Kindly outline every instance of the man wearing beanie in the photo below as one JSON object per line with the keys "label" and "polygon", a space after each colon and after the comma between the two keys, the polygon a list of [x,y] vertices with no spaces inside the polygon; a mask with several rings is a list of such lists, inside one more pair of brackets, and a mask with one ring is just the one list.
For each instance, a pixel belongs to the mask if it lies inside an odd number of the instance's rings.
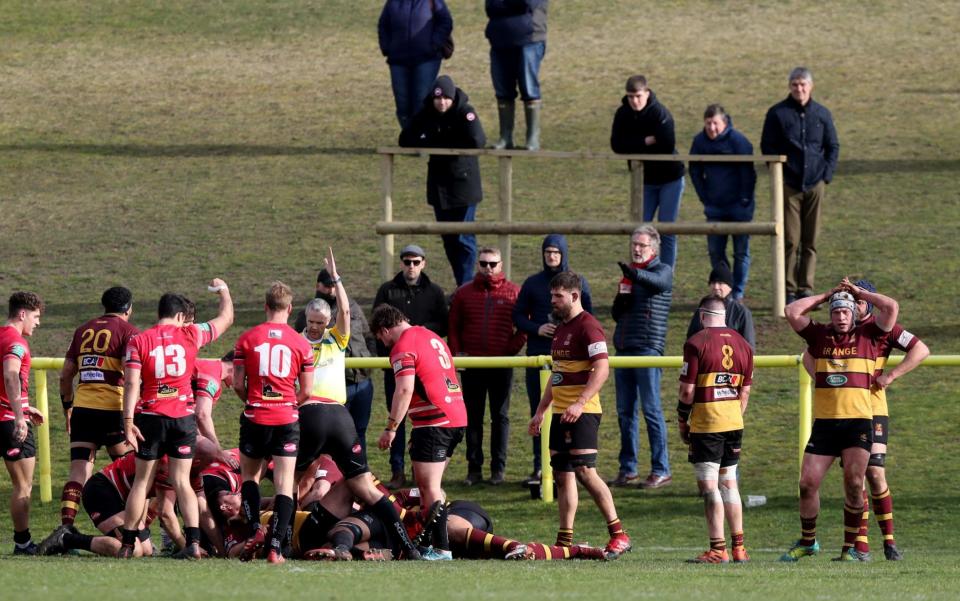
{"label": "man wearing beanie", "polygon": [[[733,286],[733,277],[727,264],[721,261],[710,273],[708,281],[711,294],[723,299],[726,312],[726,327],[736,330],[749,344],[752,349],[756,350],[755,330],[751,311],[739,301],[734,299],[732,292]],[[687,339],[703,329],[699,307],[694,313],[687,331]]]}
{"label": "man wearing beanie", "polygon": [[[801,558],[819,553],[820,547],[816,535],[816,524],[820,506],[819,488],[824,477],[837,456],[842,459],[844,498],[844,532],[839,561],[867,561],[868,555],[854,548],[861,524],[864,478],[873,443],[873,411],[871,389],[884,342],[896,324],[899,308],[896,300],[854,285],[846,278],[837,286],[828,292],[796,300],[785,308],[785,315],[791,326],[808,344],[806,351],[814,361],[814,423],[803,457],[800,480],[800,504],[801,537],[780,559],[787,562],[796,562]],[[876,312],[875,320],[857,325],[857,300],[873,304]],[[829,301],[830,323],[816,323],[806,315],[817,306]]]}
{"label": "man wearing beanie", "polygon": [[[443,75],[436,79],[420,110],[400,134],[399,145],[403,147],[430,148],[483,148],[487,140],[475,109],[469,104],[467,95],[457,87],[449,76]],[[427,201],[433,208],[438,222],[472,222],[475,218],[477,204],[483,200],[478,156],[451,156],[431,155],[428,164],[427,187]],[[476,258],[476,240],[474,234],[448,234],[442,236],[444,249],[458,286],[472,280]]]}

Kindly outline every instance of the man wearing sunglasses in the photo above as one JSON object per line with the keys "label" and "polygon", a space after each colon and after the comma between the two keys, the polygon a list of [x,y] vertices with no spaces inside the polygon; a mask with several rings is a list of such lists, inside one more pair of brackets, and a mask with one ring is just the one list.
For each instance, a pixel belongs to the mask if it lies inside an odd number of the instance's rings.
{"label": "man wearing sunglasses", "polygon": [[[451,303],[448,340],[451,351],[458,356],[514,356],[521,350],[526,340],[526,335],[518,330],[513,322],[512,314],[519,292],[519,286],[506,279],[502,271],[501,253],[497,248],[482,248],[479,254],[477,274],[472,281],[462,286],[455,292]],[[470,486],[482,482],[483,450],[483,429],[485,417],[486,400],[489,395],[492,428],[490,444],[491,462],[491,485],[503,484],[509,434],[509,402],[513,379],[513,368],[467,369],[462,372],[463,395],[467,411],[466,453],[468,464],[468,473],[464,483]]]}

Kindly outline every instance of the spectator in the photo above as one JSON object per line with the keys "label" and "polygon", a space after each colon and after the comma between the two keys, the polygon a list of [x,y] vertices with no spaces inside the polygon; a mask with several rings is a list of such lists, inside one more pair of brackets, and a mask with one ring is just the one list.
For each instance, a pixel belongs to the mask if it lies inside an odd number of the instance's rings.
{"label": "spectator", "polygon": [[839,155],[839,142],[830,111],[811,97],[814,86],[812,73],[806,67],[795,67],[789,75],[789,97],[769,108],[764,122],[761,140],[762,154],[786,155],[783,177],[786,289],[786,303],[810,296],[814,288],[821,203],[825,195],[825,188],[833,179]]}
{"label": "spectator", "polygon": [[[460,287],[453,295],[450,309],[448,342],[451,352],[456,356],[512,356],[519,353],[527,337],[514,326],[512,316],[519,290],[516,284],[506,279],[502,271],[501,253],[497,248],[481,248],[478,263],[478,272],[473,281]],[[463,484],[472,485],[482,482],[483,450],[483,434],[486,398],[489,394],[491,418],[491,484],[498,485],[503,483],[509,437],[509,406],[513,377],[513,368],[474,368],[463,370],[461,379],[467,412],[466,454],[469,472]]]}
{"label": "spectator", "polygon": [[[659,259],[660,236],[653,226],[644,225],[637,228],[632,235],[630,244],[631,264],[619,263],[623,274],[613,305],[612,312],[615,322],[614,343],[618,356],[662,356],[664,351],[668,315],[672,298],[673,272],[669,265]],[[626,486],[639,479],[637,458],[639,441],[638,407],[642,407],[651,453],[651,473],[638,485],[642,488],[659,488],[669,484],[672,480],[667,450],[667,431],[660,401],[661,368],[620,368],[615,371],[616,396],[621,442],[619,457],[619,475],[610,483],[616,486]]]}
{"label": "spectator", "polygon": [[[704,210],[708,222],[750,222],[754,217],[756,173],[752,163],[691,162],[689,167],[690,177]],[[695,136],[689,154],[716,155],[753,155],[753,146],[745,136],[733,127],[732,120],[720,104],[710,104],[704,112],[704,130]],[[732,293],[735,300],[741,300],[744,296],[750,264],[749,234],[733,235],[733,276]],[[707,237],[708,250],[712,268],[716,269],[722,263],[730,264],[726,256],[727,234],[714,234]]]}
{"label": "spectator", "polygon": [[[634,75],[626,81],[626,94],[614,117],[611,136],[611,147],[614,153],[629,154],[676,154],[674,120],[669,110],[660,103],[653,91],[648,88],[647,81],[643,75]],[[684,187],[684,167],[682,162],[647,161],[643,163],[643,220],[650,223],[655,217],[662,222],[673,222],[677,220]],[[675,235],[663,235],[660,261],[674,269],[677,255]]]}
{"label": "spectator", "polygon": [[[527,347],[526,352],[527,356],[550,355],[552,339],[558,323],[552,315],[550,280],[559,273],[570,271],[568,249],[566,238],[559,234],[550,234],[543,239],[542,246],[543,269],[527,278],[521,287],[513,313],[513,319],[519,331],[527,335]],[[540,388],[540,368],[526,368],[526,389],[532,417],[535,412],[542,396]],[[540,438],[536,435],[533,439],[533,469],[529,481],[540,481],[541,474]],[[592,314],[592,302],[590,289],[586,278],[581,275],[581,303],[585,311]]]}
{"label": "spectator", "polygon": [[[438,148],[483,148],[486,140],[480,121],[464,92],[455,86],[451,78],[445,75],[437,78],[428,97],[424,99],[423,108],[400,133],[399,146]],[[427,187],[427,200],[434,210],[438,222],[471,222],[475,220],[476,206],[483,199],[478,156],[451,156],[431,155],[428,164]],[[442,236],[446,255],[450,263],[458,286],[472,279],[476,253],[476,240],[473,234],[451,234]]]}
{"label": "spectator", "polygon": [[[392,279],[382,284],[378,290],[373,305],[374,309],[383,303],[397,308],[404,314],[412,325],[424,326],[441,337],[446,335],[448,323],[447,303],[443,290],[437,285],[433,283],[424,271],[427,264],[424,251],[419,245],[409,244],[400,251],[401,271]],[[391,479],[387,485],[391,490],[405,486],[405,426],[400,422],[390,452]],[[384,372],[384,390],[388,412],[392,407],[392,400],[395,390],[395,382],[392,370],[388,369]],[[383,357],[389,356],[389,350],[378,342],[377,347],[377,355]]]}
{"label": "spectator", "polygon": [[539,70],[546,48],[548,0],[486,0],[486,13],[489,20],[485,32],[491,46],[490,55],[491,76],[497,101],[500,126],[500,137],[493,147],[498,149],[513,148],[513,137],[517,88],[523,101],[526,126],[526,150],[540,150],[540,114],[542,105],[539,80]]}
{"label": "spectator", "polygon": [[378,24],[379,49],[387,59],[396,106],[396,113],[401,129],[406,128],[438,74],[442,58],[441,48],[453,31],[453,18],[444,0],[386,0]]}
{"label": "spectator", "polygon": [[[733,284],[733,277],[727,264],[722,263],[710,272],[708,282],[711,294],[722,299],[725,307],[725,323],[727,327],[736,331],[745,339],[754,351],[756,347],[755,330],[751,310],[735,299],[731,293]],[[704,328],[700,318],[701,312],[699,307],[694,313],[687,331],[687,340]]]}
{"label": "spectator", "polygon": [[[370,420],[374,391],[370,369],[345,368],[346,407],[352,417],[363,447],[366,452],[366,443],[365,434]],[[345,357],[369,357],[377,355],[376,337],[372,333],[360,306],[351,295],[349,299],[350,335]],[[330,308],[328,328],[332,328],[337,324],[338,304],[335,294],[336,284],[327,269],[321,269],[317,277],[315,298],[324,300]],[[294,329],[301,333],[307,328],[306,311],[301,309],[295,321]]]}

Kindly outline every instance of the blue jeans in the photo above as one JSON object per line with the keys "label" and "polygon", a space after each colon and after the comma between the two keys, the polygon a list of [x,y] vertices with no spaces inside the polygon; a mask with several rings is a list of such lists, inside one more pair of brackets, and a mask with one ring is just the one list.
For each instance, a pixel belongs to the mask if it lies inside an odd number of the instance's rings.
{"label": "blue jeans", "polygon": [[[661,368],[616,368],[615,372],[616,400],[621,442],[619,457],[619,472],[631,475],[638,474],[639,423],[638,409],[642,407],[651,453],[651,473],[663,476],[670,474],[667,446],[667,429],[660,402],[660,394]],[[617,356],[661,356],[660,352],[652,349],[620,350]]]}
{"label": "blue jeans", "polygon": [[[659,214],[657,219],[662,222],[674,222],[678,220],[681,199],[685,186],[685,178],[681,177],[675,181],[657,185],[644,184],[643,219],[646,223],[653,221],[655,214]],[[661,235],[660,261],[675,269],[677,250],[676,235]]]}
{"label": "blue jeans", "polygon": [[[477,247],[475,234],[451,234],[442,236],[445,253],[452,268],[457,286],[461,285],[473,279],[475,265],[477,258]],[[466,207],[457,207],[448,209],[434,208],[435,215],[438,222],[474,222],[476,213],[476,204]]]}
{"label": "blue jeans", "polygon": [[[395,437],[390,449],[389,456],[389,464],[393,474],[404,473],[406,444],[405,429],[406,418],[404,418],[398,426]],[[383,370],[385,400],[388,412],[392,409],[392,401],[396,386],[393,371],[389,369]]]}
{"label": "blue jeans", "polygon": [[439,72],[441,60],[437,59],[412,65],[389,65],[391,81],[396,107],[396,114],[401,128],[405,128],[411,119],[421,108]]}
{"label": "blue jeans", "polygon": [[354,384],[347,384],[346,389],[347,400],[346,406],[354,422],[362,446],[365,453],[367,448],[365,436],[370,421],[374,391],[372,381],[368,378]]}
{"label": "blue jeans", "polygon": [[545,52],[546,42],[536,42],[519,47],[497,49],[491,48],[490,55],[491,75],[496,97],[500,100],[514,100],[517,96],[518,87],[523,101],[537,100],[541,98],[539,79],[539,68]]}
{"label": "blue jeans", "polygon": [[[525,368],[525,381],[531,418],[534,415],[541,399],[540,376],[541,368]],[[532,440],[533,459],[532,463],[534,472],[541,471],[541,440],[539,436],[535,436]]]}
{"label": "blue jeans", "polygon": [[[733,255],[733,281],[732,295],[734,299],[738,300],[742,299],[745,293],[745,287],[747,283],[751,259],[749,247],[750,235],[732,235]],[[707,241],[708,251],[712,268],[716,268],[722,261],[730,265],[726,257],[727,235],[707,235]]]}

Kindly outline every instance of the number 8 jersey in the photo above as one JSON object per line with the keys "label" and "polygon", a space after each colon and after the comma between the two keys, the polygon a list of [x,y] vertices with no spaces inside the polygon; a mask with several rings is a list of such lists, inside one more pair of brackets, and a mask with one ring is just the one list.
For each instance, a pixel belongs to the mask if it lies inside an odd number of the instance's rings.
{"label": "number 8 jersey", "polygon": [[178,418],[194,414],[195,403],[191,382],[196,359],[199,349],[217,338],[218,334],[209,323],[178,326],[172,325],[157,325],[131,338],[127,346],[124,366],[141,369],[141,390],[136,412]]}
{"label": "number 8 jersey", "polygon": [[430,426],[448,428],[464,427],[467,423],[466,412],[461,389],[448,347],[435,333],[421,326],[412,326],[403,332],[391,351],[390,358],[395,377],[415,375],[414,391],[408,412],[413,428]]}
{"label": "number 8 jersey", "polygon": [[287,325],[269,322],[258,325],[243,333],[238,340],[235,347],[234,365],[244,367],[247,381],[247,401],[243,415],[253,423],[270,426],[289,424],[298,421],[298,409],[296,397],[296,385],[301,373],[314,371],[312,347],[303,336]]}

